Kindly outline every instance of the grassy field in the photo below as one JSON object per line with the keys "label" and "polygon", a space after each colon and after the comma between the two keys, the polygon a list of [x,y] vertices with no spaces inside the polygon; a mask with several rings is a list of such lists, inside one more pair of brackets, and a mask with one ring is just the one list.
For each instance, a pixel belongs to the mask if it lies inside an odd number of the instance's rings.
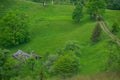
{"label": "grassy field", "polygon": [[[10,9],[15,10],[19,10],[22,12],[26,13],[29,17],[29,24],[28,22],[29,27],[28,29],[30,32],[31,38],[30,42],[27,43],[13,48],[11,48],[12,52],[16,52],[19,48],[20,49],[24,51],[30,51],[34,50],[37,54],[44,56],[45,53],[49,51],[52,54],[54,54],[57,49],[65,48],[64,47],[65,43],[68,41],[78,41],[81,48],[81,70],[81,74],[94,74],[102,72],[104,70],[104,66],[107,58],[107,48],[108,50],[107,40],[110,39],[106,34],[102,33],[101,40],[97,44],[93,45],[91,44],[90,37],[95,26],[96,22],[91,20],[90,19],[88,14],[84,13],[84,16],[79,24],[74,23],[71,17],[74,7],[75,6],[65,5],[50,5],[43,7],[41,4],[28,1],[22,1],[20,0]],[[107,22],[109,26],[111,26],[113,22],[113,20],[120,21],[120,11],[118,11],[106,10],[106,12],[104,16],[106,21]]]}
{"label": "grassy field", "polygon": [[[76,76],[65,79],[66,80],[120,80],[120,79],[119,75],[117,75],[114,73],[110,74],[112,73],[102,73],[102,74],[88,75],[81,75],[83,74],[79,75],[76,75]],[[53,77],[55,78],[47,79],[50,80],[62,80],[58,78]]]}

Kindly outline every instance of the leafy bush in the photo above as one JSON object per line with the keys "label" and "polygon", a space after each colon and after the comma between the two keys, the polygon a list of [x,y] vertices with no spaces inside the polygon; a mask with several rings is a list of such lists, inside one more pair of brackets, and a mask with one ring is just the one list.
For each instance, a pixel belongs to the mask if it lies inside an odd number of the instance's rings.
{"label": "leafy bush", "polygon": [[16,66],[16,61],[10,58],[9,57],[9,52],[11,51],[4,49],[5,50],[0,49],[0,79],[3,80],[10,80],[10,78],[15,77],[17,74],[17,69],[15,68]]}
{"label": "leafy bush", "polygon": [[0,38],[0,45],[7,47],[11,46],[15,46],[23,43],[28,42],[29,38],[29,34],[27,28],[28,30],[27,19],[26,21],[27,16],[24,14],[18,12],[20,11],[12,11],[8,12],[5,16],[4,15],[0,21],[0,25],[1,23],[0,28],[0,35],[1,33]]}
{"label": "leafy bush", "polygon": [[64,51],[69,52],[71,51],[75,53],[74,54],[77,56],[80,56],[80,46],[79,46],[77,41],[68,41],[65,46]]}
{"label": "leafy bush", "polygon": [[120,28],[118,24],[119,23],[114,22],[112,26],[112,31],[115,35],[118,31],[119,33]]}
{"label": "leafy bush", "polygon": [[53,54],[55,55],[49,55],[43,65],[44,65],[44,66],[50,74],[51,70],[51,68],[54,63],[59,56],[58,54]]}
{"label": "leafy bush", "polygon": [[55,62],[52,69],[54,71],[52,72],[56,74],[59,75],[64,78],[68,76],[70,76],[79,72],[79,60],[78,59],[74,54],[70,53],[70,54],[61,55]]}
{"label": "leafy bush", "polygon": [[106,67],[107,71],[114,72],[120,72],[120,49],[118,45],[112,41],[109,41],[109,51],[108,49],[109,53],[109,56],[106,63]]}

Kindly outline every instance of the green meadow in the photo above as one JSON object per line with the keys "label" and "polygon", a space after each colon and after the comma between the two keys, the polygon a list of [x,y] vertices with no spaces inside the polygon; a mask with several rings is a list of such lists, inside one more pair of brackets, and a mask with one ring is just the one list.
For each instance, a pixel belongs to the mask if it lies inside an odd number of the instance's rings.
{"label": "green meadow", "polygon": [[[22,44],[18,46],[10,48],[11,52],[11,54],[15,52],[20,49],[21,50],[28,52],[34,50],[36,54],[43,56],[48,52],[51,54],[55,54],[58,49],[63,49],[67,41],[77,41],[80,46],[80,51],[81,55],[80,60],[81,68],[81,72],[80,74],[92,75],[93,74],[101,73],[104,71],[104,67],[107,59],[108,58],[108,54],[107,52],[109,48],[108,41],[111,38],[102,31],[102,33],[100,41],[95,44],[92,44],[90,38],[92,34],[94,28],[96,24],[96,22],[95,21],[90,19],[90,16],[86,13],[86,9],[84,9],[84,16],[81,20],[81,22],[76,24],[72,19],[71,15],[75,7],[71,5],[48,5],[44,7],[43,8],[42,4],[29,1],[25,1],[19,0],[15,2],[15,4],[10,6],[6,11],[13,10],[18,10],[22,13],[25,13],[28,17],[28,29],[30,33],[30,41],[27,43]],[[119,20],[120,22],[120,11],[118,10],[106,10],[106,12],[104,15],[105,22],[106,22],[110,30],[114,21],[117,21],[119,24],[120,26]],[[1,13],[2,14],[5,12]]]}

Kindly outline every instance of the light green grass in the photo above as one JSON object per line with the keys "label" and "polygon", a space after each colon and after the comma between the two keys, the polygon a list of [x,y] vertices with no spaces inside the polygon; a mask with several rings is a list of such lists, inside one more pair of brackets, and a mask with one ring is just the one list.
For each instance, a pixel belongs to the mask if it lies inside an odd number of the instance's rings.
{"label": "light green grass", "polygon": [[[77,24],[72,21],[71,17],[74,7],[75,6],[63,5],[56,5],[43,7],[41,4],[28,1],[18,1],[13,7],[12,9],[15,10],[19,10],[22,12],[26,13],[29,17],[29,24],[28,22],[29,27],[28,29],[30,32],[31,37],[31,41],[28,43],[12,48],[11,47],[12,52],[16,52],[19,48],[20,49],[24,51],[29,51],[34,50],[35,52],[36,53],[43,56],[48,50],[51,54],[54,54],[56,50],[64,47],[66,41],[72,40],[77,41],[78,41],[80,46],[81,46],[81,56],[80,60],[81,66],[81,74],[93,74],[98,73],[103,71],[104,67],[107,57],[107,53],[106,51],[108,47],[107,42],[106,40],[110,38],[108,36],[103,33],[101,41],[95,44],[96,45],[91,45],[90,37],[91,35],[96,22],[93,21],[89,19],[89,17],[86,13],[83,19],[82,18],[81,23]],[[108,10],[107,11],[105,15],[105,18],[109,24],[110,26],[112,23],[112,19],[119,20],[120,20],[120,14],[119,16],[120,11],[116,11]]]}

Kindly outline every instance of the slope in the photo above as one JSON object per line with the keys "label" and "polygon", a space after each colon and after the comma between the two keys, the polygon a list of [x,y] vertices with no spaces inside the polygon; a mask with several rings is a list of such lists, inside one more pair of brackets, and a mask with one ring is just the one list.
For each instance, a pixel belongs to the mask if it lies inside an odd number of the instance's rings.
{"label": "slope", "polygon": [[[64,47],[65,43],[70,40],[74,41],[78,41],[80,46],[81,46],[81,73],[86,74],[93,74],[101,72],[104,70],[104,66],[107,58],[108,53],[106,52],[108,48],[107,41],[109,38],[106,34],[103,33],[101,37],[101,41],[100,41],[94,45],[91,44],[90,37],[92,33],[94,26],[97,23],[89,19],[89,14],[88,16],[85,12],[84,14],[84,18],[82,19],[80,24],[77,24],[72,21],[71,17],[74,6],[66,5],[50,5],[43,7],[41,4],[28,1],[25,1],[19,0],[12,6],[11,10],[19,10],[22,12],[27,14],[29,18],[29,26],[28,30],[30,31],[31,39],[31,40],[29,43],[23,44],[19,46],[12,48],[11,47],[12,52],[16,52],[19,48],[20,49],[27,52],[33,50],[38,54],[44,56],[44,54],[47,52],[51,52],[49,53],[54,54],[57,49],[65,48]],[[119,15],[120,11],[115,12],[117,11],[107,10],[105,17],[108,22],[112,19],[116,19],[119,20],[119,17],[116,15],[115,14],[113,18],[111,14],[111,13],[114,14],[115,13]],[[113,22],[110,22],[110,26],[112,23]]]}

